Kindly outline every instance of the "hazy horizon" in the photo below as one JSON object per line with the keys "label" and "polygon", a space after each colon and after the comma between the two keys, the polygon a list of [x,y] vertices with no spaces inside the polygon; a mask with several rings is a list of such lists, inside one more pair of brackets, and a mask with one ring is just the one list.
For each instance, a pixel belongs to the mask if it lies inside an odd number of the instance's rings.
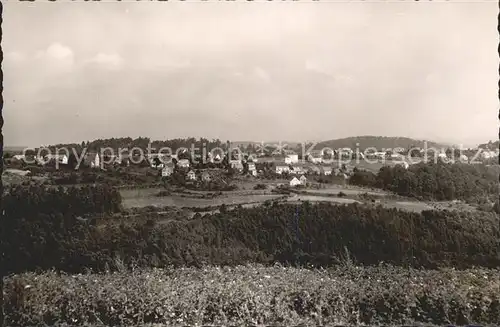
{"label": "hazy horizon", "polygon": [[3,34],[4,110],[4,143],[8,146],[38,146],[42,144],[73,143],[101,138],[146,136],[155,139],[201,137],[248,141],[284,140],[288,141],[327,140],[366,135],[404,137],[443,143],[474,145],[498,140],[498,61],[497,2],[443,2],[367,3],[317,3],[284,2],[254,3],[232,2],[66,3],[4,2]]}

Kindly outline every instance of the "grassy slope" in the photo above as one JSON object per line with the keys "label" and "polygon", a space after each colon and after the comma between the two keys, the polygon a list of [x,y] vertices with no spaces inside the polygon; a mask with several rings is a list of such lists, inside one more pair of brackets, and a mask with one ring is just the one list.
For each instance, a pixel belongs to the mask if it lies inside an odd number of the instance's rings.
{"label": "grassy slope", "polygon": [[309,325],[362,324],[405,324],[426,323],[443,325],[449,323],[458,325],[469,324],[494,325],[500,321],[500,271],[480,269],[462,271],[450,270],[432,271],[421,271],[383,266],[368,268],[356,267],[348,264],[331,270],[313,270],[292,268],[251,266],[230,268],[207,267],[202,269],[150,270],[140,270],[101,275],[93,274],[69,276],[48,272],[37,274],[29,273],[6,278],[6,312],[8,325],[32,325],[64,323],[79,325],[86,323],[113,325],[132,325],[138,323],[188,324],[265,324],[296,325],[301,323]]}

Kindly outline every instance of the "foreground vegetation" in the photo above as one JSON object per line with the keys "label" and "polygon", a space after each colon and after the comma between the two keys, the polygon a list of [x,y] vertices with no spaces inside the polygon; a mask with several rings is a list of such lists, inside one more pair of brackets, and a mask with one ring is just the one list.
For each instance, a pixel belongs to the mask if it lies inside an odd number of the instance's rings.
{"label": "foreground vegetation", "polygon": [[500,271],[480,269],[457,271],[452,269],[423,271],[381,265],[376,267],[365,268],[346,265],[326,270],[317,270],[286,268],[281,266],[267,267],[253,265],[230,268],[205,267],[198,269],[150,269],[101,274],[61,275],[54,272],[39,274],[28,273],[8,278],[6,282],[6,313],[8,325],[34,325],[66,323],[79,326],[89,323],[100,325],[133,325],[147,323],[157,323],[182,325],[207,324],[226,325],[261,324],[297,325],[334,325],[339,324],[404,325],[419,323],[442,325],[447,324],[463,325],[468,324],[497,325],[500,320]]}

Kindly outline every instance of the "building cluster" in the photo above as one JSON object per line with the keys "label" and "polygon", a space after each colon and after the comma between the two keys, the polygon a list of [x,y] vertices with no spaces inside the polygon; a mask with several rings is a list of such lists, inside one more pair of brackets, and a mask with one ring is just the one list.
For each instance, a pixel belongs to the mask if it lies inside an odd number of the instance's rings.
{"label": "building cluster", "polygon": [[[376,159],[387,159],[408,169],[409,165],[407,159],[408,151],[402,147],[393,149],[389,152],[379,151],[367,152],[363,154],[346,147],[329,153],[321,150],[312,150],[306,153],[303,159],[295,151],[286,149],[274,151],[270,157],[263,158],[258,154],[239,151],[237,156],[231,155],[228,162],[230,169],[240,173],[244,171],[250,175],[255,177],[265,172],[256,168],[256,162],[260,160],[266,163],[271,163],[272,170],[275,174],[291,176],[290,186],[304,185],[307,179],[304,175],[342,176],[346,180],[353,172],[345,167],[340,168],[338,165],[328,166],[327,159],[338,158],[353,158],[354,154],[357,158]],[[97,169],[101,168],[106,164],[128,166],[132,163],[138,163],[145,160],[150,167],[161,171],[161,177],[171,176],[177,166],[185,175],[186,180],[211,181],[210,170],[194,171],[187,153],[169,156],[156,153],[151,154],[146,158],[137,157],[127,153],[117,155],[103,155],[94,151],[90,151],[81,159],[81,154],[75,156],[81,165]],[[481,149],[470,149],[468,155],[462,154],[454,159],[464,163],[470,163],[472,159],[482,161],[499,157],[499,150]],[[50,155],[31,156],[29,161],[44,165],[54,163],[60,166],[69,165],[70,158],[65,154],[48,154]],[[452,151],[438,151],[427,149],[414,149],[422,158],[427,154],[428,158],[439,158],[446,162],[454,155]],[[221,162],[221,155],[208,153],[205,162],[212,163]],[[10,160],[29,162],[26,155],[16,154]],[[477,153],[473,159],[471,152]]]}
{"label": "building cluster", "polygon": [[[16,162],[23,162],[31,164],[44,165],[51,165],[66,166],[70,164],[69,160],[69,156],[65,154],[48,154],[44,155],[30,156],[18,154],[13,156],[12,160]],[[94,168],[101,168],[101,160],[100,155],[96,152],[89,152],[84,155],[81,164]],[[79,154],[77,160],[81,158]]]}

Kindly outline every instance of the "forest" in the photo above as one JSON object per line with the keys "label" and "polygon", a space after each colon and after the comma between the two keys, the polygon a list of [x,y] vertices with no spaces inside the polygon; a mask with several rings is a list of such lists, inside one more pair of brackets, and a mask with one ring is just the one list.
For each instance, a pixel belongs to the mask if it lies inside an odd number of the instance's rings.
{"label": "forest", "polygon": [[500,236],[498,216],[493,213],[476,212],[426,211],[420,214],[379,207],[370,207],[359,205],[305,204],[299,205],[273,203],[261,207],[236,209],[215,214],[197,214],[192,220],[179,220],[174,217],[157,218],[154,211],[137,219],[110,219],[128,215],[121,207],[119,192],[107,186],[46,189],[42,187],[12,188],[4,198],[5,225],[9,233],[2,236],[6,256],[4,262],[8,271],[12,273],[52,268],[69,272],[81,272],[86,270],[103,271],[111,269],[118,258],[126,264],[144,267],[173,266],[235,265],[253,262],[267,264],[278,262],[295,265],[331,266],[340,262],[347,252],[357,264],[370,265],[385,262],[396,265],[431,268],[443,266],[466,267],[475,266],[496,267],[500,262],[497,251]]}
{"label": "forest", "polygon": [[370,172],[355,169],[354,174],[350,179],[350,183],[355,185],[379,188],[390,191],[402,196],[406,196],[426,200],[452,200],[456,199],[468,201],[474,203],[480,203],[488,200],[497,201],[499,196],[498,181],[498,172],[490,167],[483,165],[473,165],[457,163],[449,164],[439,163],[423,163],[412,165],[407,169],[399,165],[392,167],[386,166],[381,168],[377,174]]}

